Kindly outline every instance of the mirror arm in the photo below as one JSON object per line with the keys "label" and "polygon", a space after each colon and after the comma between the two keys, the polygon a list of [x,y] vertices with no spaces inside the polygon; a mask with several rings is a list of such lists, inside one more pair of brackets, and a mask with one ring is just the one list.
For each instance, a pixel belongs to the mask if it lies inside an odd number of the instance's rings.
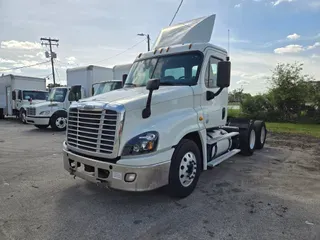
{"label": "mirror arm", "polygon": [[151,101],[153,90],[150,90],[148,96],[146,106],[144,110],[143,108],[142,114],[142,118],[146,119],[146,118],[150,117],[151,113]]}
{"label": "mirror arm", "polygon": [[214,92],[214,97],[218,96],[220,94],[224,88],[225,87],[220,87],[220,88],[215,94]]}

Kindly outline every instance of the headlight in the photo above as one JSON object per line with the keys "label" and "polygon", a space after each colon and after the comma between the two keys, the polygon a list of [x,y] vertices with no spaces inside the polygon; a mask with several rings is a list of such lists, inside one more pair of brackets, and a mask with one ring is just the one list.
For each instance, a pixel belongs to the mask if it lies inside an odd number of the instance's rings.
{"label": "headlight", "polygon": [[125,144],[122,154],[122,156],[133,155],[138,155],[152,152],[156,150],[157,148],[159,136],[157,132],[155,131],[150,131],[141,134],[133,138]]}
{"label": "headlight", "polygon": [[40,115],[49,115],[50,113],[50,111],[46,110],[48,111],[44,111],[40,112]]}

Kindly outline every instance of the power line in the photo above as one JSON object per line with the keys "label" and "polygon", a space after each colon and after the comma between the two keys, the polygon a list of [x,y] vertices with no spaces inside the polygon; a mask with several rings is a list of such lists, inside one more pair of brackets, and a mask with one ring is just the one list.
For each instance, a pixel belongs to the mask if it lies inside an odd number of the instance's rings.
{"label": "power line", "polygon": [[170,27],[175,18],[183,2],[183,0],[181,0],[181,1],[172,19],[169,25]]}
{"label": "power line", "polygon": [[145,37],[143,40],[135,44],[123,51],[117,54],[105,59],[100,60],[96,62],[95,63],[95,64],[98,63],[106,61],[118,56],[130,50],[140,44],[147,39]]}
{"label": "power line", "polygon": [[19,67],[16,67],[8,69],[3,69],[0,71],[10,71],[20,69],[31,67],[47,63],[51,62],[50,61],[46,61],[44,62],[37,63],[35,64],[27,65]]}

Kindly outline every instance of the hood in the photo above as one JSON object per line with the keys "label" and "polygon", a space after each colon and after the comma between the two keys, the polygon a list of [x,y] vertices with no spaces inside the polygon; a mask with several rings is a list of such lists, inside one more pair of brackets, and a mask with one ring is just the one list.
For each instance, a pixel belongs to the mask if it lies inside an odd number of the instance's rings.
{"label": "hood", "polygon": [[31,105],[28,106],[37,108],[48,107],[53,107],[59,104],[62,104],[59,102],[54,102],[46,101],[42,101],[34,104],[33,102]]}
{"label": "hood", "polygon": [[[149,92],[145,87],[138,87],[134,88],[124,88],[116,90],[81,100],[78,102],[93,102],[106,103],[120,104],[124,105],[127,111],[137,109],[141,109],[145,107],[147,99]],[[176,99],[184,97],[193,95],[193,89],[189,86],[161,86],[158,90],[153,91],[152,99],[151,103],[152,105],[157,104],[163,102],[167,102]]]}

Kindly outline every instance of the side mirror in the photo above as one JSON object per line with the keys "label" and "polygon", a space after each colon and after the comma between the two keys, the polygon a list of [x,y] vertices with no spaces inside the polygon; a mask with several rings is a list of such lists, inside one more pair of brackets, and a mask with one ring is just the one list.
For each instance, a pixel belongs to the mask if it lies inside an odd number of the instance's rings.
{"label": "side mirror", "polygon": [[151,114],[151,104],[152,94],[154,90],[158,90],[160,85],[160,79],[151,79],[147,82],[146,89],[150,91],[149,92],[145,109],[143,109],[142,114],[142,116],[144,119],[149,117]]}
{"label": "side mirror", "polygon": [[157,90],[159,89],[160,83],[160,79],[151,79],[147,82],[146,89],[150,91]]}
{"label": "side mirror", "polygon": [[124,86],[125,83],[127,78],[128,74],[123,74],[122,77],[122,85]]}
{"label": "side mirror", "polygon": [[215,98],[216,95],[214,95],[216,94],[210,91],[207,91],[206,94],[206,100],[209,101]]}
{"label": "side mirror", "polygon": [[12,100],[16,100],[16,92],[14,91],[12,91]]}
{"label": "side mirror", "polygon": [[219,62],[217,68],[217,86],[220,88],[226,88],[230,86],[231,67],[231,62],[227,61],[221,61],[223,62]]}

